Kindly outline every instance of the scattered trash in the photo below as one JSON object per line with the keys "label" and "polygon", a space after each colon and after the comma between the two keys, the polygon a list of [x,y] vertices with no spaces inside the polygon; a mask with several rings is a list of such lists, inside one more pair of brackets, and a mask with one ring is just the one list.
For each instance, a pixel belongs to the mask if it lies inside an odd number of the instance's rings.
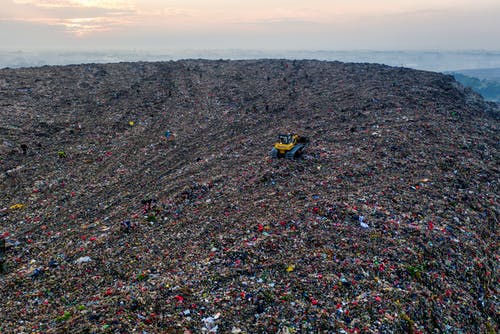
{"label": "scattered trash", "polygon": [[202,332],[207,333],[217,333],[218,329],[218,325],[215,324],[216,320],[219,319],[220,315],[220,313],[218,313],[212,317],[207,317],[202,319],[203,324],[202,331]]}
{"label": "scattered trash", "polygon": [[[269,60],[226,61],[186,60],[180,62],[95,64],[0,70],[0,113],[3,125],[0,129],[0,296],[0,332],[227,333],[498,333],[498,164],[499,122],[480,99],[455,87],[455,81],[442,74],[370,64],[344,64],[336,62]],[[279,133],[307,134],[309,142],[300,159],[271,159],[268,154]],[[65,153],[60,160],[53,152]]]}
{"label": "scattered trash", "polygon": [[368,227],[370,226],[363,221],[364,219],[364,217],[363,216],[359,216],[359,222],[361,227],[366,229],[370,228]]}
{"label": "scattered trash", "polygon": [[77,264],[86,263],[92,261],[92,260],[89,256],[86,256],[78,258],[75,262]]}

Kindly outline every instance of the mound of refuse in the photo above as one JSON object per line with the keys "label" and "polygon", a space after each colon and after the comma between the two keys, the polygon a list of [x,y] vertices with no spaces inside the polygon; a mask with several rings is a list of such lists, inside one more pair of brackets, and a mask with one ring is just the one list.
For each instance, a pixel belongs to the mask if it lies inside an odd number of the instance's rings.
{"label": "mound of refuse", "polygon": [[[381,65],[315,61],[261,60],[233,61],[184,60],[176,62],[95,64],[0,70],[0,332],[177,333],[490,333],[499,332],[499,177],[500,121],[498,109],[447,75]],[[269,152],[281,132],[307,136],[310,142],[298,159],[272,159]]]}

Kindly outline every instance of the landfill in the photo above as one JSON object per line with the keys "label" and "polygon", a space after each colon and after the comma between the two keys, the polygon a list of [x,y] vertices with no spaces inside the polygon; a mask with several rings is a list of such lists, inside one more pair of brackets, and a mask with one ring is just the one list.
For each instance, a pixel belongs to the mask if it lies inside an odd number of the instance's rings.
{"label": "landfill", "polygon": [[[0,70],[0,333],[486,333],[500,333],[499,311],[500,107],[486,101],[447,75],[384,65],[303,60],[193,60],[57,66]],[[271,158],[270,152],[279,134],[294,133],[310,138],[303,154],[295,159]]]}

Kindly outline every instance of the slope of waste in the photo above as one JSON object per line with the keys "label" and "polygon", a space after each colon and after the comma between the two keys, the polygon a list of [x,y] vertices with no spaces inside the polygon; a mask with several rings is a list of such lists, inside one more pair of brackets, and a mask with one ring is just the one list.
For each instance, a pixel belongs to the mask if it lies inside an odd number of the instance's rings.
{"label": "slope of waste", "polygon": [[[131,333],[494,333],[499,331],[499,152],[500,138],[498,110],[447,75],[372,64],[349,64],[337,62],[274,60],[232,61],[185,60],[176,62],[95,64],[0,70],[0,262],[0,333]],[[272,159],[268,155],[279,132],[305,135],[311,140],[300,160]]]}

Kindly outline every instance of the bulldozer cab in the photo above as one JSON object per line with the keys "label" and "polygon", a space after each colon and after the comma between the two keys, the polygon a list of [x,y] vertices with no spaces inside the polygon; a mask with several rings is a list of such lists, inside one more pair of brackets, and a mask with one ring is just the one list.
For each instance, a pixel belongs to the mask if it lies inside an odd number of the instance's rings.
{"label": "bulldozer cab", "polygon": [[293,142],[293,138],[291,134],[280,134],[279,137],[279,143],[284,144],[289,144]]}

